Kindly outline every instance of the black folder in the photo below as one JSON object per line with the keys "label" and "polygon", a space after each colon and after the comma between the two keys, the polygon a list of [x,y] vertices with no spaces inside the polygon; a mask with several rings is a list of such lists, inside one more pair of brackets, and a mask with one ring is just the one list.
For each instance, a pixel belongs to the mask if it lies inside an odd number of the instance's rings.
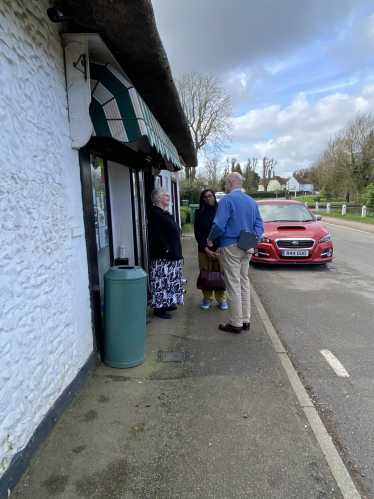
{"label": "black folder", "polygon": [[255,234],[244,230],[242,230],[240,234],[240,237],[238,243],[238,247],[246,251],[251,248],[256,249],[259,237]]}

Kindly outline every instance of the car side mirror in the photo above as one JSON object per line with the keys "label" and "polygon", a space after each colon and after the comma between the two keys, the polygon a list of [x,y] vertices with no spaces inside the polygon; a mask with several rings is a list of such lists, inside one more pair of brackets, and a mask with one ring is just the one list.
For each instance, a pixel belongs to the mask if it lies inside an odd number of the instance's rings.
{"label": "car side mirror", "polygon": [[322,219],[322,215],[318,215],[320,214],[316,215],[315,216],[315,217],[317,221],[321,221]]}

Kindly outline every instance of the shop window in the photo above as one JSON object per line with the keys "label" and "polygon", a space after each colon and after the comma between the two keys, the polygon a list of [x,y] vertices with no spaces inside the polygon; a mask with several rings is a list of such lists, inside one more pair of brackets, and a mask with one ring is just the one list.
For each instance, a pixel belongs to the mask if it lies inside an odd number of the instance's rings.
{"label": "shop window", "polygon": [[102,306],[104,301],[104,275],[111,265],[110,257],[109,225],[107,203],[107,197],[105,177],[104,159],[94,155],[90,155],[92,187],[94,210],[96,241],[98,260],[99,283],[100,289],[100,299]]}

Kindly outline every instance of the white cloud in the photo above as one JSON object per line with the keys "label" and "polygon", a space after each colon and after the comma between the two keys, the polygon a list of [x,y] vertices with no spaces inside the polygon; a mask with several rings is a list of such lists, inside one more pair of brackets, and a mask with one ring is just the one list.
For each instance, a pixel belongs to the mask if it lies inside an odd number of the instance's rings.
{"label": "white cloud", "polygon": [[252,157],[270,156],[277,160],[276,174],[291,175],[294,170],[306,167],[318,157],[328,140],[359,111],[364,112],[374,110],[374,6],[371,0],[330,0],[327,5],[325,0],[259,0],[253,1],[239,0],[152,0],[158,27],[174,76],[191,69],[208,73],[212,72],[222,78],[227,92],[232,95],[236,106],[234,141],[227,155],[236,157],[241,163]]}
{"label": "white cloud", "polygon": [[[299,94],[290,105],[283,109],[276,105],[251,110],[243,116],[235,118],[234,142],[229,155],[236,156],[239,162],[245,162],[248,157],[258,157],[269,156],[278,161],[276,172],[280,175],[291,175],[295,169],[304,168],[313,162],[323,150],[328,140],[351,119],[359,112],[371,111],[374,105],[374,85],[366,85],[358,95],[352,95],[336,93],[323,98],[314,103],[309,102],[305,94]],[[270,134],[274,135],[270,139],[265,136]]]}

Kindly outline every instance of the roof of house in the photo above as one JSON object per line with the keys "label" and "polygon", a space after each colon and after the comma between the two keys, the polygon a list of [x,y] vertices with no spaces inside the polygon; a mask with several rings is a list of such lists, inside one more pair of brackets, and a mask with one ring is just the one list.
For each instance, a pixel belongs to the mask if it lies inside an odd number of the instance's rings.
{"label": "roof of house", "polygon": [[[281,184],[279,185],[284,185],[289,180],[284,178],[283,178],[279,176],[273,175],[273,177],[269,180],[276,180]],[[263,178],[261,178],[259,182],[259,185],[264,185]]]}
{"label": "roof of house", "polygon": [[277,180],[281,185],[285,184],[287,181],[287,180],[279,176],[273,175],[273,179]]}
{"label": "roof of house", "polygon": [[299,184],[305,185],[306,184],[313,184],[313,182],[312,182],[308,179],[301,178],[300,176],[294,175],[293,176]]}
{"label": "roof of house", "polygon": [[187,166],[194,167],[198,164],[196,152],[188,124],[181,105],[166,53],[157,30],[153,9],[150,0],[80,0],[69,0],[69,15],[73,16],[74,22],[67,25],[69,32],[94,32],[99,33],[103,40],[150,109],[167,135],[173,143]]}

